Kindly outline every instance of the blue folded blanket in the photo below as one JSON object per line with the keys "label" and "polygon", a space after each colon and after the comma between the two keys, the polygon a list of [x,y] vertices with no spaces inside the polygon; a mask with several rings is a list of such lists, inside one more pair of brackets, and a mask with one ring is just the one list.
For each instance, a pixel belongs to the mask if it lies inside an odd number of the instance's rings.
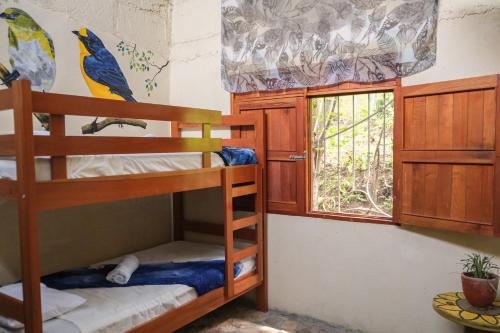
{"label": "blue folded blanket", "polygon": [[[216,260],[212,261],[206,261],[141,265],[133,274],[127,284],[123,285],[115,284],[106,280],[106,275],[117,266],[115,265],[106,265],[95,269],[91,268],[82,268],[65,271],[45,276],[40,281],[49,287],[60,290],[73,289],[100,288],[108,288],[125,287],[145,285],[165,285],[180,284],[187,285],[195,289],[198,295],[202,295],[210,291],[223,286],[225,279],[225,264],[224,260]],[[234,267],[234,276],[237,276],[241,270],[241,264],[237,263]]]}
{"label": "blue folded blanket", "polygon": [[221,152],[217,152],[218,154],[223,160],[226,166],[232,166],[243,165],[256,164],[258,163],[255,152],[253,149],[233,147],[223,147]]}

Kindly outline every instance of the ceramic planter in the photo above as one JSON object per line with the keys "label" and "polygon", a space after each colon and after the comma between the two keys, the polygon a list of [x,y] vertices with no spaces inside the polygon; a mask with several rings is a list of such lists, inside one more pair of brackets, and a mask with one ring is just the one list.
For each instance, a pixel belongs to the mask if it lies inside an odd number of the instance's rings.
{"label": "ceramic planter", "polygon": [[467,273],[462,273],[462,284],[463,290],[465,297],[469,303],[473,306],[478,307],[488,307],[492,305],[496,298],[499,281],[499,277],[494,274],[490,274],[490,279],[483,279],[475,278],[471,276]]}

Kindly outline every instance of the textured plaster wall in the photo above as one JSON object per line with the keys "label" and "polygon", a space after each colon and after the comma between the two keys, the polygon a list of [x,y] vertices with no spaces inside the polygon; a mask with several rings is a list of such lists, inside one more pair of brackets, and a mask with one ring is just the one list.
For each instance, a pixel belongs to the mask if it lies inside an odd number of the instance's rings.
{"label": "textured plaster wall", "polygon": [[[371,333],[460,333],[462,329],[434,314],[431,305],[432,297],[439,292],[460,289],[458,260],[467,252],[478,251],[500,256],[500,240],[420,229],[341,222],[309,218],[269,215],[269,285],[271,307],[316,317]],[[230,112],[229,95],[221,88],[220,73],[220,0],[174,0],[172,15],[172,40],[170,78],[170,101],[175,104],[200,106]],[[441,0],[438,34],[438,57],[436,66],[422,73],[403,80],[404,86],[474,76],[500,73],[500,0]],[[209,198],[196,195],[188,211],[194,216],[200,207],[214,207],[215,203],[208,202]]]}
{"label": "textured plaster wall", "polygon": [[[18,7],[28,12],[52,37],[55,45],[57,68],[57,76],[52,92],[91,96],[80,72],[78,41],[71,31],[87,26],[101,38],[108,49],[114,54],[122,69],[137,100],[145,102],[166,104],[168,100],[168,68],[158,76],[158,87],[149,97],[143,86],[148,73],[138,73],[128,70],[128,59],[117,52],[116,45],[121,40],[136,43],[141,49],[154,51],[157,63],[165,63],[169,56],[170,30],[170,8],[167,0],[30,0],[7,1],[0,0],[0,11],[8,7]],[[154,246],[170,240],[170,197],[158,197],[101,205],[55,211],[41,215],[39,221],[43,272],[47,273],[74,266],[85,265],[129,252]],[[0,284],[19,279],[19,260],[17,222],[17,214],[14,202],[0,202]],[[147,130],[129,127],[121,128],[114,126],[103,130],[99,135],[125,135],[141,136],[147,133],[169,135],[168,123],[148,122]],[[5,23],[0,21],[0,62],[8,65],[7,42],[7,29]],[[80,127],[90,119],[70,116],[67,123],[67,134],[77,135],[81,133]],[[12,131],[12,115],[2,111],[0,115],[0,132]]]}

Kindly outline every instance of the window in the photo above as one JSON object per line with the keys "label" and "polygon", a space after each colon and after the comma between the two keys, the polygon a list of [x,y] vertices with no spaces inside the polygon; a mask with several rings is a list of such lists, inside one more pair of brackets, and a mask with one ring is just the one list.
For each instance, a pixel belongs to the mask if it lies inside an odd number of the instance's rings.
{"label": "window", "polygon": [[315,212],[343,214],[372,217],[392,217],[393,196],[393,136],[394,114],[394,96],[392,92],[368,93],[312,98],[311,103],[311,187],[311,210]]}

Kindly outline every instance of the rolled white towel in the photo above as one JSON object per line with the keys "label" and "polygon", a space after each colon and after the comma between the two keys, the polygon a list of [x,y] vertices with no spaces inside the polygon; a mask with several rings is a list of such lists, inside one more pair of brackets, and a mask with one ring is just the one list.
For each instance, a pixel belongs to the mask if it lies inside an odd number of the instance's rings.
{"label": "rolled white towel", "polygon": [[134,272],[139,266],[139,260],[136,256],[132,255],[126,255],[122,260],[106,277],[106,279],[110,282],[122,285],[126,285]]}

